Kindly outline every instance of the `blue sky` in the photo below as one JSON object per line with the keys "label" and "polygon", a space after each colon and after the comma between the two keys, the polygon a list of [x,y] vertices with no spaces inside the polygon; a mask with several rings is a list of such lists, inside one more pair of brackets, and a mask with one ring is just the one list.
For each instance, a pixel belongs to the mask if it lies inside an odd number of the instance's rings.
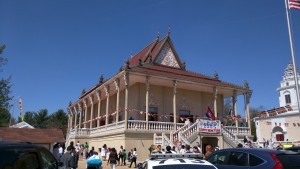
{"label": "blue sky", "polygon": [[[284,0],[256,0],[252,1],[240,0],[213,1],[209,0],[191,0],[187,1],[171,0],[153,0],[149,1],[131,0],[126,1],[120,0],[103,1],[99,0],[82,1],[78,0],[29,0],[25,1],[11,0],[0,0],[0,44],[5,43],[7,47],[3,55],[8,58],[8,63],[0,74],[2,79],[12,75],[12,95],[19,96],[23,99],[23,112],[30,111],[37,111],[45,108],[51,113],[61,109],[66,110],[69,101],[75,102],[83,89],[87,90],[96,84],[101,74],[107,79],[116,74],[125,61],[131,54],[135,54],[155,39],[158,32],[164,37],[170,25],[171,31],[171,38],[180,58],[185,61],[188,70],[212,76],[216,70],[219,74],[220,80],[241,85],[247,80],[252,91],[251,107],[263,106],[268,109],[279,106],[277,89],[285,68],[291,60]],[[300,17],[300,11],[291,11],[297,64],[298,66],[300,61],[299,55]],[[17,102],[13,112],[16,117],[18,110]]]}

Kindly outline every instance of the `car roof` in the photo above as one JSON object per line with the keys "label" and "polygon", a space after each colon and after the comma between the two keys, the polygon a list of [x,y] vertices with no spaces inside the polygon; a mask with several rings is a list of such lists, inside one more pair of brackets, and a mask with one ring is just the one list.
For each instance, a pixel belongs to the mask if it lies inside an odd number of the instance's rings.
{"label": "car roof", "polygon": [[228,149],[217,150],[220,151],[239,151],[251,153],[261,153],[263,152],[277,154],[284,154],[289,153],[291,152],[276,150],[272,149],[256,148],[226,148]]}
{"label": "car roof", "polygon": [[18,147],[29,148],[33,148],[33,147],[37,148],[42,147],[34,144],[28,143],[30,142],[26,143],[22,142],[21,143],[13,142],[0,142],[0,147],[5,147],[3,148],[12,147]]}
{"label": "car roof", "polygon": [[204,165],[213,166],[211,163],[205,160],[202,160],[202,157],[204,157],[200,154],[196,154],[196,153],[194,154],[158,154],[150,155],[149,159],[148,161],[147,159],[148,165],[151,169],[154,166],[173,165],[176,165],[181,164],[186,165],[190,164],[191,165]]}

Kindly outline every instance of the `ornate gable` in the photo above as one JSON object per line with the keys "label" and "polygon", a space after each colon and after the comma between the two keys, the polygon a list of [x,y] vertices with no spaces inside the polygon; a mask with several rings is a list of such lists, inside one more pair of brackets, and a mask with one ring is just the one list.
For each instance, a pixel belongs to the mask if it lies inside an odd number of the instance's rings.
{"label": "ornate gable", "polygon": [[165,43],[157,56],[155,60],[155,63],[158,64],[171,67],[180,68],[178,61],[174,54],[174,53],[171,48],[169,43],[167,43],[169,42]]}

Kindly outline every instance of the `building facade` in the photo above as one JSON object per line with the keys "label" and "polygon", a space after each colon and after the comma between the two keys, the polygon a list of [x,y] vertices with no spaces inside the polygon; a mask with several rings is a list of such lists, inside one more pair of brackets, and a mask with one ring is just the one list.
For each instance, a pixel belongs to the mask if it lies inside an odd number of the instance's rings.
{"label": "building facade", "polygon": [[[256,130],[258,141],[261,146],[267,146],[271,148],[277,147],[280,144],[290,143],[291,144],[298,144],[300,140],[299,129],[300,131],[300,116],[297,104],[297,97],[295,87],[294,75],[293,70],[293,65],[289,64],[285,70],[284,75],[280,83],[280,87],[276,90],[279,94],[279,103],[280,107],[275,109],[269,110],[259,113],[258,117],[253,120],[255,120]],[[297,70],[297,76],[299,80],[299,74]]]}
{"label": "building facade", "polygon": [[[69,117],[67,142],[74,141],[87,142],[97,149],[106,144],[110,147],[118,148],[122,145],[128,150],[136,147],[142,159],[146,159],[148,155],[148,148],[152,143],[166,145],[193,144],[200,141],[203,146],[210,143],[214,146],[227,147],[235,146],[239,141],[240,137],[247,136],[251,136],[250,125],[239,127],[237,119],[235,126],[222,127],[219,117],[223,112],[225,98],[232,98],[233,102],[232,105],[235,115],[238,115],[237,108],[237,97],[242,95],[244,99],[245,109],[244,108],[245,117],[249,120],[249,109],[250,97],[252,92],[249,88],[247,83],[243,86],[236,85],[219,80],[217,72],[212,77],[189,71],[187,71],[185,63],[181,61],[173,45],[169,33],[162,39],[157,38],[141,51],[126,62],[122,70],[113,77],[106,80],[102,77],[100,77],[99,83],[89,90],[83,92],[79,99],[68,107]],[[207,118],[205,112],[209,106],[217,120],[212,121]],[[191,123],[187,124],[184,123],[188,118]]]}

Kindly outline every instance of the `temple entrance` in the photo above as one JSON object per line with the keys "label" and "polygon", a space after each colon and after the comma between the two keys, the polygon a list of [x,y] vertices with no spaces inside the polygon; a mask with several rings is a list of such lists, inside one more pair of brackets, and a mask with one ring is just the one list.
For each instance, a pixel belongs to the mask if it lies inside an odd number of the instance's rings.
{"label": "temple entrance", "polygon": [[276,138],[273,140],[280,141],[284,141],[284,132],[282,128],[278,126],[277,126],[273,128],[272,133],[272,138]]}
{"label": "temple entrance", "polygon": [[218,144],[218,138],[216,137],[203,137],[201,141],[202,147],[202,153],[205,154],[206,152],[205,148],[207,145],[211,145],[213,150],[216,146],[220,146]]}

